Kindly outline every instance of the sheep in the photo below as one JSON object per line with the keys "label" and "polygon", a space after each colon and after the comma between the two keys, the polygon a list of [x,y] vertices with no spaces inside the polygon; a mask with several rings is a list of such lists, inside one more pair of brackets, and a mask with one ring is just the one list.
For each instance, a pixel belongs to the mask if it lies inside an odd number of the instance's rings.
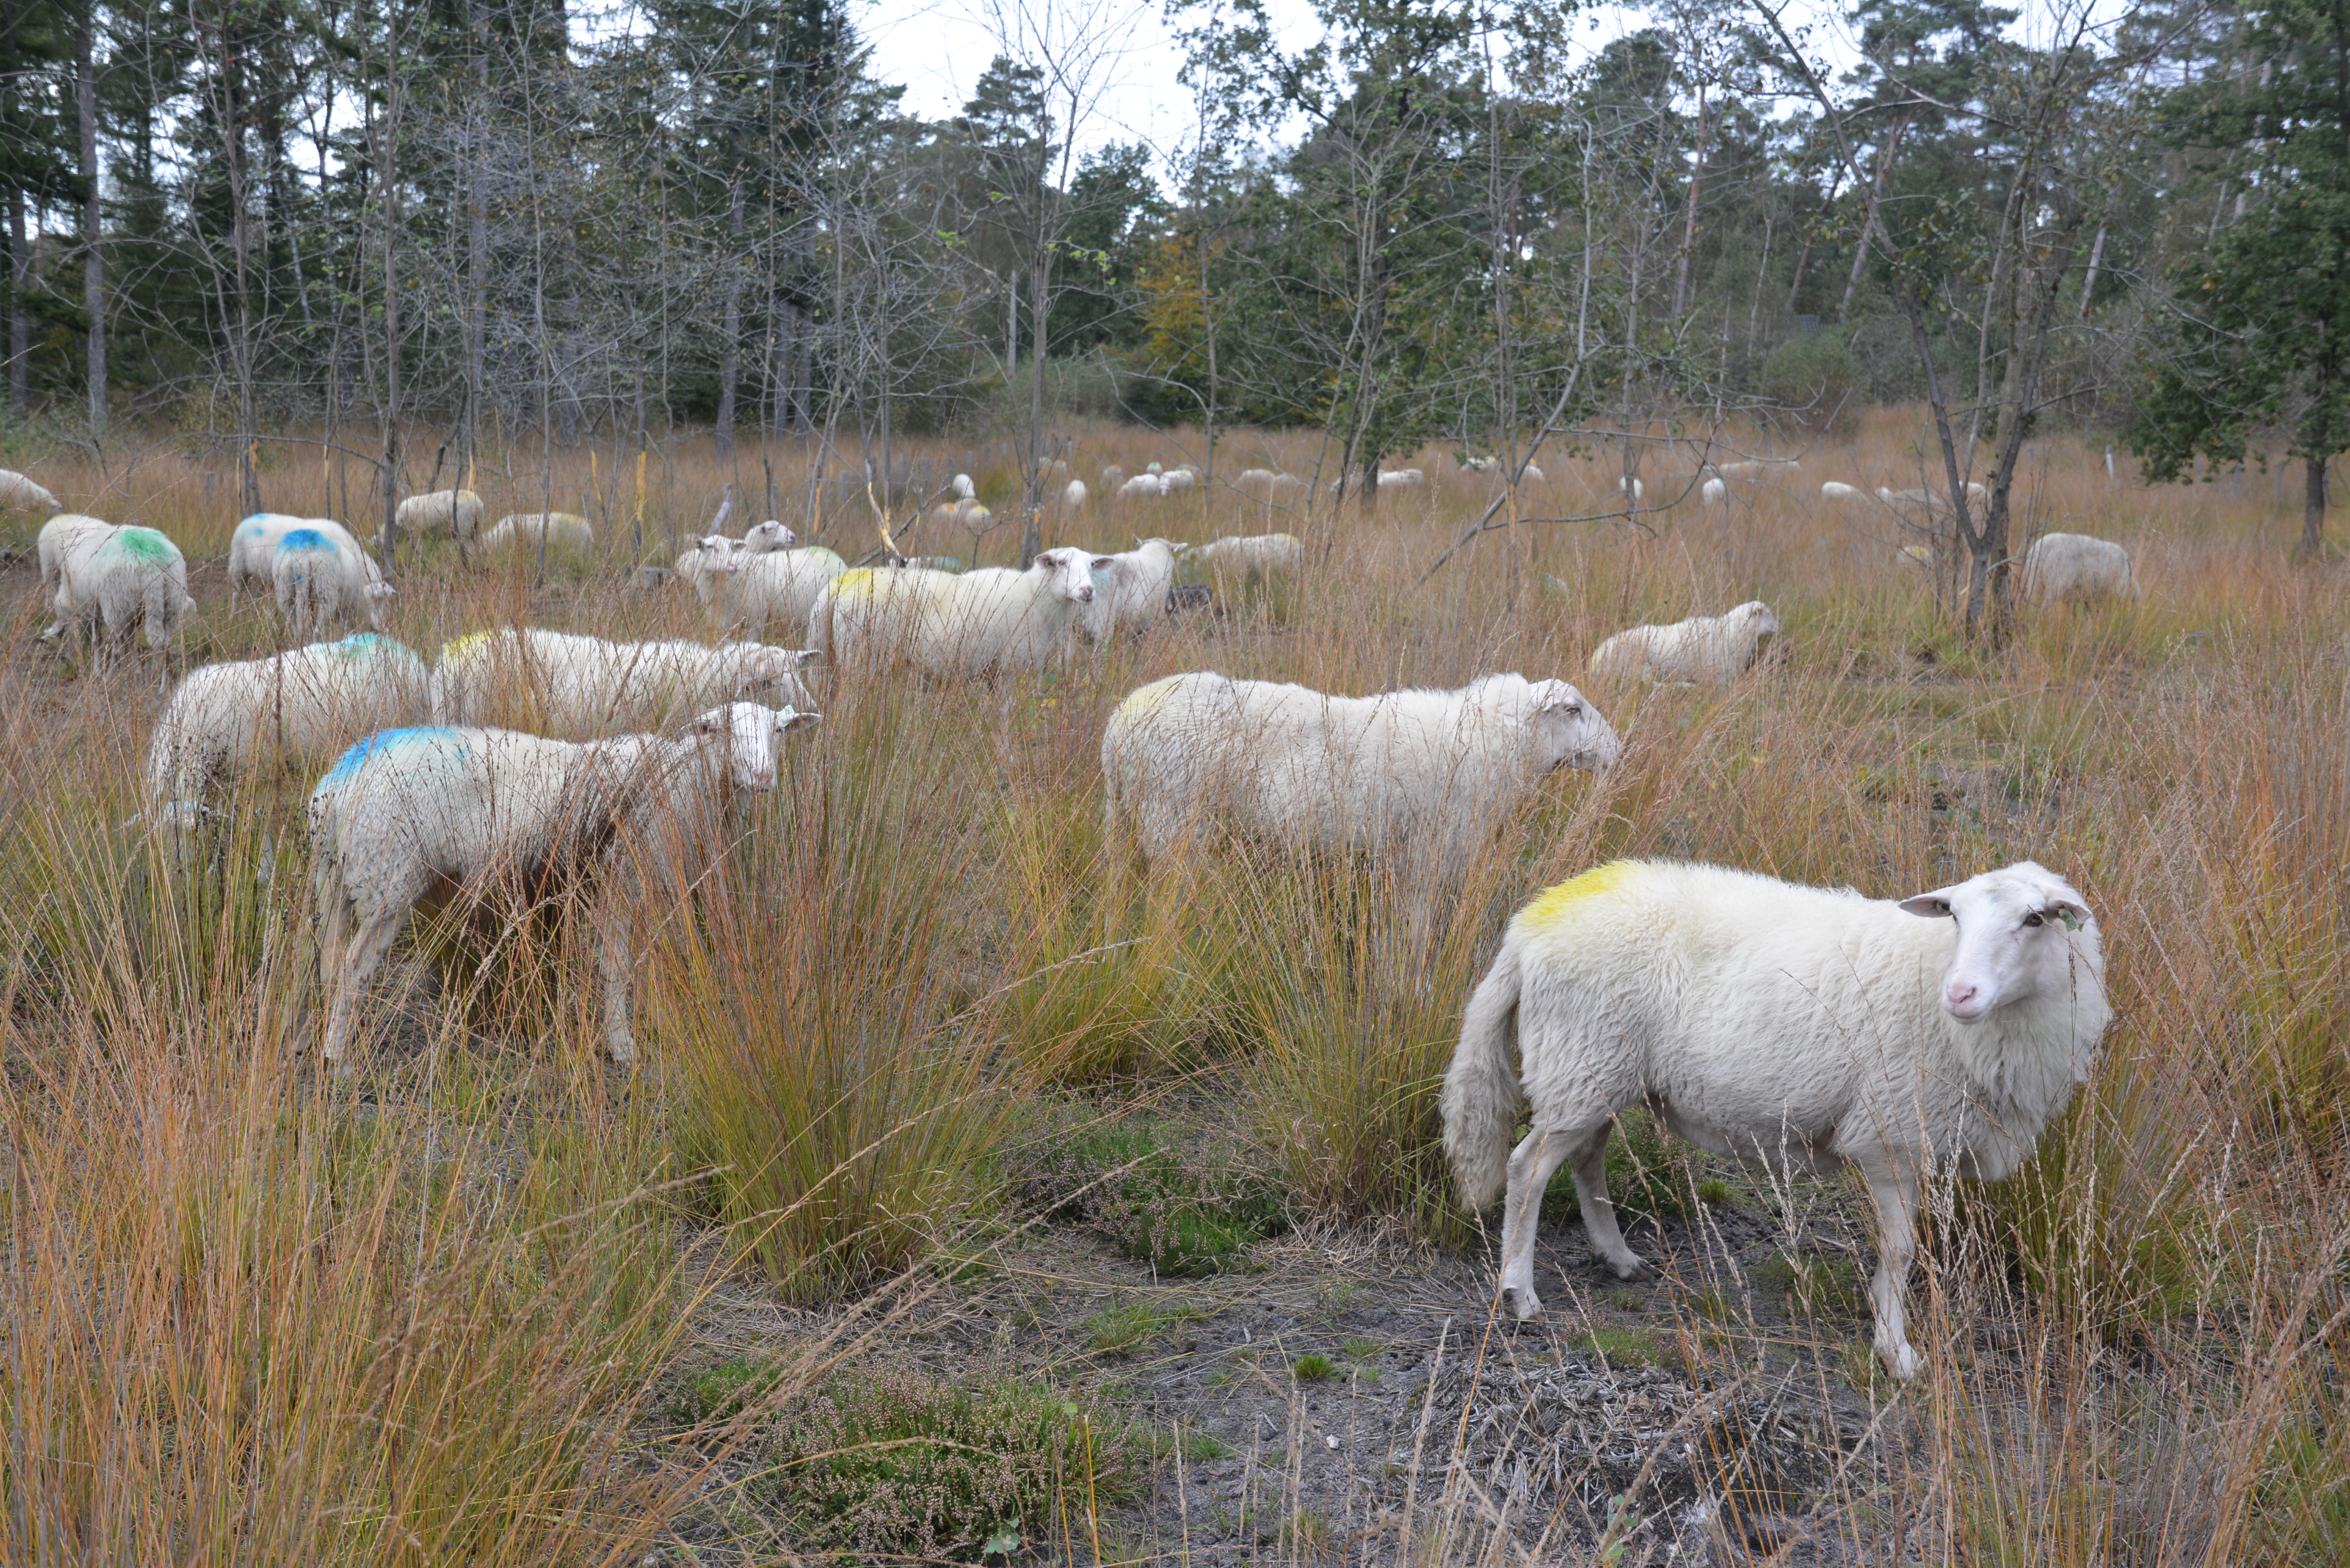
{"label": "sheep", "polygon": [[1829,480],[1822,484],[1820,492],[1822,498],[1826,501],[1846,502],[1866,499],[1866,493],[1854,485]]}
{"label": "sheep", "polygon": [[1124,482],[1114,493],[1118,499],[1154,499],[1162,497],[1168,493],[1162,477],[1157,473],[1147,472],[1137,474]]}
{"label": "sheep", "polygon": [[1619,758],[1622,746],[1610,724],[1573,686],[1557,679],[1530,681],[1517,672],[1484,676],[1455,691],[1409,690],[1360,698],[1327,695],[1299,686],[1191,671],[1142,686],[1123,700],[1106,726],[1100,755],[1107,787],[1106,825],[1152,866],[1220,827],[1298,855],[1361,849],[1391,863],[1415,897],[1451,884],[1545,774],[1563,766],[1604,771]]}
{"label": "sheep", "polygon": [[572,738],[589,738],[626,728],[671,724],[709,704],[772,695],[795,708],[815,706],[800,677],[812,654],[754,642],[732,642],[712,647],[683,640],[621,642],[538,628],[507,628],[467,634],[444,646],[432,682],[431,709],[437,724],[482,724],[491,722],[499,708],[512,704],[535,732]]}
{"label": "sheep", "polygon": [[634,1061],[629,981],[633,962],[629,905],[644,901],[639,853],[663,857],[671,844],[697,841],[733,794],[766,794],[775,786],[777,737],[816,724],[821,715],[737,701],[702,712],[681,734],[637,733],[578,743],[494,729],[436,727],[388,730],[348,749],[314,787],[307,808],[314,851],[312,888],[321,980],[330,1002],[320,1053],[341,1070],[364,989],[413,909],[439,891],[478,900],[497,894],[525,919],[549,876],[574,870],[588,873],[608,1051],[619,1064]]}
{"label": "sheep", "polygon": [[1107,647],[1123,631],[1140,633],[1162,618],[1174,578],[1177,546],[1163,538],[1139,539],[1134,549],[1107,556],[1108,565],[1097,572],[1094,599],[1081,607],[1076,622],[1087,639],[1097,647]]}
{"label": "sheep", "polygon": [[1202,546],[1185,547],[1182,554],[1202,566],[1212,577],[1233,580],[1243,586],[1253,586],[1297,567],[1304,560],[1304,544],[1293,535],[1280,533],[1264,535],[1222,537]]}
{"label": "sheep", "polygon": [[1939,554],[1932,545],[1921,544],[1911,544],[1897,548],[1896,560],[1898,564],[1914,567],[1930,576],[1938,571],[1939,564]]}
{"label": "sheep", "polygon": [[1709,471],[1726,479],[1746,479],[1760,478],[1779,467],[1800,468],[1800,459],[1790,458],[1774,460],[1747,460],[1718,464],[1711,463],[1705,465]]}
{"label": "sheep", "polygon": [[[1943,497],[1928,489],[1907,489],[1898,491],[1880,486],[1876,493],[1878,500],[1888,505],[1935,510],[1946,504]],[[1978,482],[1968,482],[1965,487],[1970,501],[1979,503],[1988,501],[1988,489]]]}
{"label": "sheep", "polygon": [[2024,596],[2033,603],[2046,605],[2107,595],[2141,597],[2128,550],[2114,542],[2080,535],[2054,533],[2042,535],[2027,551],[2023,563]]}
{"label": "sheep", "polygon": [[1105,465],[1099,472],[1099,485],[1104,491],[1114,494],[1126,480],[1127,476],[1123,469],[1116,465]]}
{"label": "sheep", "polygon": [[741,557],[725,583],[715,612],[722,621],[741,626],[753,639],[762,639],[771,620],[795,632],[804,626],[824,587],[847,568],[840,556],[831,550],[817,546]]}
{"label": "sheep", "polygon": [[779,520],[769,519],[746,529],[741,544],[743,550],[753,555],[770,554],[793,548],[799,541],[795,532]]}
{"label": "sheep", "polygon": [[347,616],[364,611],[373,630],[382,631],[385,603],[396,591],[382,580],[375,560],[358,545],[314,528],[296,528],[283,534],[273,554],[271,569],[276,605],[297,638],[325,630]]}
{"label": "sheep", "polygon": [[485,549],[500,549],[519,542],[535,545],[543,541],[551,548],[590,548],[594,542],[592,524],[580,515],[559,512],[509,514],[500,519],[484,536],[481,543]]}
{"label": "sheep", "polygon": [[[1543,1310],[1534,1286],[1533,1245],[1541,1193],[1561,1162],[1571,1168],[1592,1246],[1621,1279],[1652,1274],[1621,1238],[1606,1186],[1605,1147],[1615,1114],[1643,1101],[1677,1134],[1703,1147],[1783,1169],[1857,1168],[1869,1187],[1882,1237],[1873,1296],[1876,1346],[1898,1378],[1914,1377],[1921,1362],[1907,1339],[1902,1304],[1922,1179],[1955,1172],[1992,1181],[2015,1169],[2087,1075],[2109,1020],[2097,925],[2081,896],[2064,879],[2028,860],[1896,903],[1703,865],[1618,860],[1542,892],[1513,917],[1492,965],[1470,998],[1440,1099],[1446,1148],[1465,1203],[1481,1210],[1506,1187],[1501,1283],[1505,1304],[1522,1321]],[[1510,1151],[1523,1090],[1532,1106],[1532,1133]]]}
{"label": "sheep", "polygon": [[0,510],[22,510],[47,515],[61,511],[58,501],[51,492],[22,473],[0,468]]}
{"label": "sheep", "polygon": [[903,566],[941,572],[952,575],[964,575],[968,569],[966,563],[960,558],[943,555],[932,555],[909,557],[900,563]]}
{"label": "sheep", "polygon": [[1726,500],[1727,487],[1721,477],[1710,475],[1704,479],[1700,488],[1701,503],[1708,505],[1720,504]]}
{"label": "sheep", "polygon": [[1198,472],[1186,465],[1167,472],[1160,476],[1161,494],[1170,494],[1178,491],[1190,489],[1198,483]]}
{"label": "sheep", "polygon": [[56,566],[55,622],[42,636],[51,640],[70,629],[77,640],[88,619],[99,619],[110,639],[125,636],[133,623],[142,623],[150,649],[164,649],[197,607],[186,591],[186,564],[181,551],[162,534],[149,527],[99,524],[77,528],[62,539]]}
{"label": "sheep", "polygon": [[1465,470],[1472,472],[1494,472],[1499,466],[1499,459],[1488,456],[1471,456],[1460,459],[1460,466]]}
{"label": "sheep", "polygon": [[1642,482],[1637,478],[1627,480],[1619,476],[1617,484],[1619,495],[1628,493],[1635,504],[1640,504],[1644,499],[1644,486]]}
{"label": "sheep", "polygon": [[1070,510],[1082,510],[1087,506],[1089,492],[1082,480],[1071,479],[1065,487],[1063,497],[1065,507]]}
{"label": "sheep", "polygon": [[54,591],[64,555],[74,538],[81,534],[110,532],[114,526],[99,518],[75,514],[59,514],[49,518],[43,525],[36,537],[39,584],[44,590]]}
{"label": "sheep", "polygon": [[1393,488],[1419,488],[1425,485],[1425,472],[1417,467],[1379,472],[1377,481],[1378,487],[1382,490]]}
{"label": "sheep", "polygon": [[1523,465],[1521,477],[1522,481],[1542,483],[1545,481],[1544,471],[1535,463],[1529,462]]}
{"label": "sheep", "polygon": [[169,696],[152,735],[148,758],[147,783],[150,803],[164,819],[190,825],[219,784],[233,774],[251,771],[265,754],[317,754],[348,745],[365,734],[423,717],[428,702],[428,671],[421,659],[404,646],[377,634],[361,633],[254,660],[206,665],[189,673]]}
{"label": "sheep", "polygon": [[1110,558],[1069,547],[1040,553],[1027,571],[985,568],[959,576],[920,567],[843,572],[827,584],[809,614],[809,645],[842,665],[902,659],[931,676],[990,678],[1044,669],[1066,643],[1076,616],[1095,597],[1091,572],[1107,568]]}
{"label": "sheep", "polygon": [[975,486],[969,474],[958,472],[952,477],[951,487],[957,498],[962,501],[972,501],[976,499]]}
{"label": "sheep", "polygon": [[1243,471],[1234,483],[1235,488],[1251,493],[1262,493],[1268,496],[1285,491],[1303,488],[1305,481],[1286,472],[1253,468]]}
{"label": "sheep", "polygon": [[445,535],[454,538],[469,540],[479,535],[484,513],[483,499],[471,489],[446,489],[411,496],[400,503],[395,514],[397,527],[411,535]]}
{"label": "sheep", "polygon": [[723,615],[720,598],[734,569],[750,558],[741,541],[715,534],[702,537],[693,547],[675,558],[675,576],[692,588],[700,603],[715,615]]}
{"label": "sheep", "polygon": [[274,558],[278,542],[288,533],[300,528],[310,528],[355,551],[362,550],[357,538],[331,519],[298,517],[291,514],[259,513],[243,519],[233,532],[226,563],[232,607],[245,584],[274,584]]}
{"label": "sheep", "polygon": [[1729,682],[1757,661],[1767,642],[1782,629],[1768,605],[1751,600],[1719,617],[1697,617],[1667,625],[1642,625],[1607,638],[1595,651],[1589,664],[1593,672],[1612,677],[1718,685]]}

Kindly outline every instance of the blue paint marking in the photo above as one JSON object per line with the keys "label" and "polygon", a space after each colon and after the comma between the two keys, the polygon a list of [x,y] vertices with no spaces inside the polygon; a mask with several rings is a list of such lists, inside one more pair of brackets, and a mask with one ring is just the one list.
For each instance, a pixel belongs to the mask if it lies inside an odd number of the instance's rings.
{"label": "blue paint marking", "polygon": [[[458,739],[460,732],[442,725],[389,730],[369,736],[349,748],[319,781],[317,791],[339,787],[349,779],[374,752],[421,742],[448,742]],[[462,745],[454,748],[454,755],[460,759],[465,755]]]}
{"label": "blue paint marking", "polygon": [[356,659],[370,657],[391,647],[390,639],[379,633],[358,633],[348,636],[333,646],[336,651],[348,658]]}
{"label": "blue paint marking", "polygon": [[309,551],[328,551],[334,548],[325,535],[316,529],[302,528],[289,531],[279,541],[278,549],[283,550]]}

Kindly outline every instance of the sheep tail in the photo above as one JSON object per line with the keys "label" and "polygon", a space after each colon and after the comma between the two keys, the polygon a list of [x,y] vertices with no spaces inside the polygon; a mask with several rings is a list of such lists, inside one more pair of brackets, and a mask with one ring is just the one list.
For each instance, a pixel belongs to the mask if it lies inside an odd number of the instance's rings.
{"label": "sheep tail", "polygon": [[1472,1210],[1482,1210],[1499,1197],[1505,1186],[1508,1154],[1520,1107],[1520,1086],[1514,1061],[1522,965],[1514,931],[1507,935],[1490,970],[1473,992],[1465,1011],[1461,1032],[1440,1096],[1445,1147],[1464,1203]]}

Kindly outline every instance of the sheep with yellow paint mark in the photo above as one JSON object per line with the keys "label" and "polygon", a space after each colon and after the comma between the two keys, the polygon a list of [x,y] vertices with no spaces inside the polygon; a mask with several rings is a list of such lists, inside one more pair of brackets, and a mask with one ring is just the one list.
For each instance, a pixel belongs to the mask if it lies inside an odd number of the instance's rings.
{"label": "sheep with yellow paint mark", "polygon": [[[1954,1173],[1994,1180],[2017,1168],[2086,1077],[2109,1020],[2098,928],[2081,895],[2063,878],[2028,861],[1895,903],[1702,865],[1617,861],[1544,892],[1519,911],[1470,1002],[1441,1096],[1446,1147],[1465,1203],[1477,1210],[1503,1196],[1502,1293],[1520,1320],[1539,1314],[1532,1252],[1542,1193],[1562,1162],[1572,1170],[1592,1247],[1620,1279],[1651,1273],[1620,1235],[1606,1186],[1605,1147],[1617,1112],[1645,1103],[1673,1132],[1707,1149],[1782,1169],[1856,1168],[1866,1181],[1881,1227],[1880,1265],[1872,1285],[1877,1347],[1897,1377],[1913,1377],[1920,1361],[1906,1337],[1902,1301],[1922,1182]],[[1512,1150],[1510,1138],[1530,1100],[1532,1132]]]}
{"label": "sheep with yellow paint mark", "polygon": [[1093,572],[1108,566],[1108,558],[1072,547],[1043,551],[1025,571],[986,567],[959,575],[917,566],[847,570],[832,578],[818,596],[808,618],[808,644],[844,667],[904,662],[935,677],[990,679],[1043,670],[1071,642],[1076,616],[1095,597]]}

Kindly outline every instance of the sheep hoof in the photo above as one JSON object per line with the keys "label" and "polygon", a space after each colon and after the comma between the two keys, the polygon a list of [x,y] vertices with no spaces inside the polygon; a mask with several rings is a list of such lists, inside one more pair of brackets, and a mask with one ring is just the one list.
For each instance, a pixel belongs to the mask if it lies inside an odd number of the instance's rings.
{"label": "sheep hoof", "polygon": [[1610,1261],[1609,1267],[1617,1279],[1628,1282],[1642,1282],[1653,1281],[1659,1277],[1658,1270],[1633,1255],[1621,1262]]}
{"label": "sheep hoof", "polygon": [[1913,1380],[1923,1368],[1923,1359],[1907,1342],[1898,1345],[1886,1359],[1892,1376],[1897,1379],[1905,1382]]}
{"label": "sheep hoof", "polygon": [[1503,1293],[1503,1307],[1513,1320],[1520,1322],[1529,1321],[1543,1314],[1543,1304],[1532,1288],[1504,1287]]}

